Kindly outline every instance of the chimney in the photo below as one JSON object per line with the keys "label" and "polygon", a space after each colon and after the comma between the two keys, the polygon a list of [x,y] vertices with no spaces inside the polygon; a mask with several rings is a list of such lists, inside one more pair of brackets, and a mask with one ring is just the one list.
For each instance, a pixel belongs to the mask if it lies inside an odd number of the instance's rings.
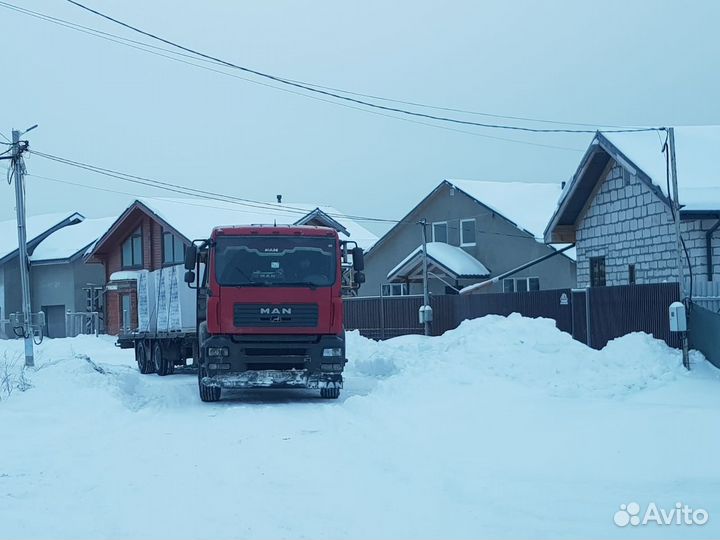
{"label": "chimney", "polygon": [[563,181],[561,183],[561,189],[564,189],[566,185],[566,183],[567,182]]}
{"label": "chimney", "polygon": [[277,203],[280,204],[282,203],[282,196],[283,195],[279,194],[277,196],[276,194]]}

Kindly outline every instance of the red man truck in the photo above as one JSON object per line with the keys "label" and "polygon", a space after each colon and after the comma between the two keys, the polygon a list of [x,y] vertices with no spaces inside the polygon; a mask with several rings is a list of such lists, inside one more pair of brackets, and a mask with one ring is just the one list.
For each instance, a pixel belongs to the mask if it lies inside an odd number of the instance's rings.
{"label": "red man truck", "polygon": [[341,241],[335,229],[312,226],[263,226],[215,227],[208,239],[197,240],[186,251],[184,280],[195,293],[196,328],[194,332],[139,332],[119,337],[119,346],[134,347],[141,372],[171,373],[176,365],[192,364],[197,366],[200,399],[207,402],[220,400],[223,389],[270,387],[319,389],[323,398],[336,399],[343,385],[342,373],[346,362],[343,320],[343,295],[355,290],[364,280],[363,251],[353,242]]}

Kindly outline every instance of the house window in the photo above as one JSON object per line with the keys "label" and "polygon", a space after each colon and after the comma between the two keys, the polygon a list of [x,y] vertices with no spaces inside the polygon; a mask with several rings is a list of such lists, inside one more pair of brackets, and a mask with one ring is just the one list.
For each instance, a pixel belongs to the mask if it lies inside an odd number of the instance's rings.
{"label": "house window", "polygon": [[432,224],[432,238],[434,242],[439,242],[448,243],[448,229],[447,222],[436,222]]}
{"label": "house window", "polygon": [[184,242],[171,233],[167,231],[163,233],[163,264],[176,264],[184,262],[185,246]]}
{"label": "house window", "polygon": [[382,296],[403,296],[408,295],[408,285],[405,283],[390,283],[388,284],[383,284],[381,288],[381,292]]}
{"label": "house window", "polygon": [[461,246],[476,246],[476,238],[475,219],[467,219],[465,220],[460,220],[461,238]]}
{"label": "house window", "polygon": [[593,287],[606,286],[606,276],[605,257],[590,257],[590,285]]}
{"label": "house window", "polygon": [[122,260],[121,264],[124,269],[135,268],[142,268],[143,264],[143,246],[142,229],[139,228],[129,236],[122,245]]}
{"label": "house window", "polygon": [[503,292],[519,292],[536,291],[540,290],[540,281],[539,277],[524,277],[522,278],[507,278],[503,280]]}
{"label": "house window", "polygon": [[636,282],[636,271],[635,264],[629,264],[628,267],[628,283],[631,284],[635,284]]}

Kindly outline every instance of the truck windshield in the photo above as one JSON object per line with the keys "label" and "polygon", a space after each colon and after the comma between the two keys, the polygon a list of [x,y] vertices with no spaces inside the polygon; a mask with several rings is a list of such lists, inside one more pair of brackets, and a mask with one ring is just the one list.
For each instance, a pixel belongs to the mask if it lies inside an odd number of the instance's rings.
{"label": "truck windshield", "polygon": [[298,237],[280,236],[276,237],[222,236],[217,238],[215,248],[215,273],[218,283],[222,286],[299,286],[322,287],[333,285],[335,281],[336,261],[336,243],[332,237]]}

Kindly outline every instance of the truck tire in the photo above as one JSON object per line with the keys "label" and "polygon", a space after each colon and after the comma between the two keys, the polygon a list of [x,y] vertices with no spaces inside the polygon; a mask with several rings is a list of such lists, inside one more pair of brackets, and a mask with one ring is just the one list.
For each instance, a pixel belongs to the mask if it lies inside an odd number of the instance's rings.
{"label": "truck tire", "polygon": [[144,341],[137,341],[135,349],[135,356],[138,368],[141,374],[148,374],[154,372],[154,364],[150,360],[150,356],[149,351]]}
{"label": "truck tire", "polygon": [[337,399],[340,394],[340,388],[336,387],[331,387],[333,388],[327,387],[329,388],[321,388],[321,398],[326,399]]}
{"label": "truck tire", "polygon": [[205,375],[205,370],[201,367],[198,371],[198,380],[199,394],[202,402],[215,402],[220,400],[222,391],[220,387],[211,386],[207,386],[202,383],[202,379]]}
{"label": "truck tire", "polygon": [[174,373],[174,363],[165,355],[162,347],[160,341],[156,341],[153,348],[153,360],[156,373],[161,376],[165,376]]}

